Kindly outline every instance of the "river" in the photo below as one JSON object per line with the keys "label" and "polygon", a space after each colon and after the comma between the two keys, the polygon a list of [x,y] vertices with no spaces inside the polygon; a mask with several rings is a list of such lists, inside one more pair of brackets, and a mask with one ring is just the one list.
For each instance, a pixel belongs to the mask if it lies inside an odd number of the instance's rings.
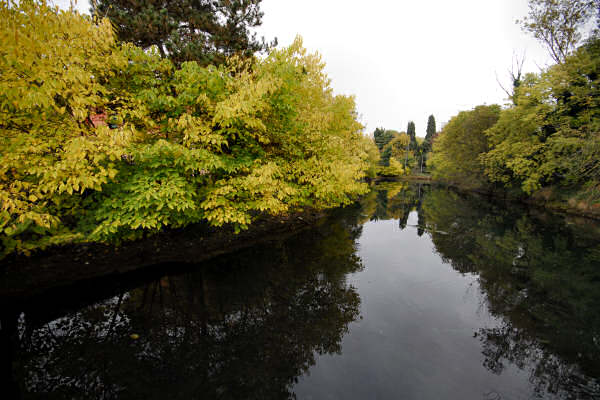
{"label": "river", "polygon": [[555,215],[440,188],[404,183],[383,183],[357,205],[338,210],[314,227],[199,264],[163,263],[138,272],[19,299],[3,307],[1,316],[2,380],[6,398],[43,399],[527,399],[600,399],[600,224],[586,219]]}

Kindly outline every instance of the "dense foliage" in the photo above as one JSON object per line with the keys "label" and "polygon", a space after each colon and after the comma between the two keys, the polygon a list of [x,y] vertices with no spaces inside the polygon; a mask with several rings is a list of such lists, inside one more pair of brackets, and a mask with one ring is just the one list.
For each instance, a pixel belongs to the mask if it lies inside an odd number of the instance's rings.
{"label": "dense foliage", "polygon": [[[539,75],[527,74],[516,91],[516,104],[500,112],[498,122],[474,131],[467,130],[465,115],[475,115],[476,110],[460,114],[449,123],[434,144],[434,156],[431,161],[439,178],[463,183],[465,177],[479,178],[477,183],[481,186],[493,184],[506,188],[519,190],[528,195],[534,195],[545,188],[555,187],[573,196],[570,201],[582,201],[591,206],[599,201],[598,185],[600,181],[600,105],[599,101],[600,69],[600,39],[591,39],[561,63],[552,66]],[[466,146],[459,158],[455,150],[459,146]],[[460,140],[452,139],[455,131],[462,132]]]}
{"label": "dense foliage", "polygon": [[484,167],[478,156],[489,150],[487,137],[483,133],[496,123],[501,111],[499,105],[480,106],[470,111],[464,111],[452,118],[444,128],[441,134],[435,141],[433,147],[433,153],[430,159],[430,165],[435,167],[431,174],[435,179],[453,182],[459,182],[465,186],[474,187],[480,186],[485,182]]}
{"label": "dense foliage", "polygon": [[[352,97],[333,95],[319,55],[307,54],[299,38],[288,48],[272,52],[267,58],[250,63],[234,57],[220,67],[203,67],[195,62],[184,62],[179,69],[155,50],[145,51],[130,44],[117,44],[108,19],[97,22],[71,11],[60,11],[41,2],[23,1],[17,6],[0,5],[0,40],[3,44],[0,81],[0,235],[4,253],[29,250],[53,244],[73,241],[126,239],[168,228],[204,221],[214,226],[231,225],[237,230],[246,228],[260,214],[281,214],[305,207],[324,208],[346,204],[368,189],[361,181],[369,167],[369,157],[373,157],[372,141],[362,136]],[[109,124],[96,122],[103,117]]]}
{"label": "dense foliage", "polygon": [[511,185],[521,185],[524,191],[530,193],[542,187],[554,184],[565,185],[573,184],[580,185],[591,182],[599,182],[600,154],[600,104],[598,99],[600,78],[600,41],[592,41],[582,47],[562,64],[555,65],[539,76],[530,76],[519,89],[519,100],[516,106],[504,111],[498,124],[487,133],[493,149],[483,157],[490,180]]}
{"label": "dense foliage", "polygon": [[[557,63],[547,68],[539,74],[521,74],[522,61],[514,74],[514,91],[510,96],[512,104],[501,110],[496,106],[493,118],[472,129],[478,113],[488,106],[482,106],[455,116],[435,140],[429,166],[433,168],[435,177],[461,186],[504,190],[522,197],[530,197],[553,208],[574,210],[597,216],[600,205],[600,98],[600,37],[594,33],[579,48],[571,49],[582,37],[583,25],[588,24],[594,14],[592,6],[598,2],[573,0],[530,0],[530,14],[523,23],[525,28],[548,46]],[[549,44],[545,35],[557,41]]]}
{"label": "dense foliage", "polygon": [[408,123],[406,132],[400,132],[377,127],[373,133],[373,140],[380,153],[378,175],[386,177],[406,175],[413,171],[420,172],[424,172],[427,159],[431,150],[431,144],[436,133],[435,120],[434,116],[430,115],[428,119],[427,133],[425,138],[417,138],[415,125],[412,120]]}
{"label": "dense foliage", "polygon": [[421,146],[424,153],[427,153],[431,151],[433,140],[436,134],[436,122],[434,117],[435,116],[431,115],[428,117],[428,121],[426,131],[426,135]]}
{"label": "dense foliage", "polygon": [[[405,157],[408,153],[408,147],[409,139],[406,133],[401,133],[394,130],[387,130],[383,128],[376,128],[373,134],[373,139],[377,149],[379,150],[379,157],[375,160],[378,164],[376,171],[377,175],[386,177],[395,176],[400,176],[406,174],[409,170]],[[411,156],[411,166],[413,160]]]}
{"label": "dense foliage", "polygon": [[406,133],[393,130],[387,130],[383,128],[377,128],[373,134],[374,141],[380,153],[379,166],[377,170],[377,174],[384,177],[399,176],[408,174],[413,167],[417,164],[416,158],[419,151],[419,146],[416,137],[411,137]]}
{"label": "dense foliage", "polygon": [[167,56],[176,64],[187,61],[197,61],[200,65],[219,64],[225,61],[226,57],[236,54],[240,56],[251,57],[255,52],[268,49],[269,45],[256,39],[256,34],[250,33],[250,29],[261,25],[263,15],[260,9],[261,0],[190,0],[168,1],[149,0],[143,1],[121,0],[92,0],[92,14],[100,18],[108,17],[115,28],[118,39],[145,48],[155,45],[163,57]]}
{"label": "dense foliage", "polygon": [[416,138],[416,132],[415,123],[412,121],[410,121],[407,126],[407,130],[406,132],[408,136],[410,141],[409,144],[409,149],[413,151],[417,150],[418,148],[418,144]]}
{"label": "dense foliage", "polygon": [[379,150],[380,151],[382,151],[384,146],[386,146],[394,137],[394,132],[383,128],[376,128],[373,134],[375,144]]}

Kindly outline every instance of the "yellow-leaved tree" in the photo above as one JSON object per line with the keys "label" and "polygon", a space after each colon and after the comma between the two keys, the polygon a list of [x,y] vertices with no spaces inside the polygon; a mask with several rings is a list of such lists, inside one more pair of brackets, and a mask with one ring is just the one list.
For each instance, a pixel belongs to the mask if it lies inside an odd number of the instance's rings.
{"label": "yellow-leaved tree", "polygon": [[119,100],[106,85],[113,75],[127,64],[127,60],[116,46],[110,23],[106,20],[94,24],[90,19],[69,11],[61,11],[44,3],[24,0],[10,6],[8,2],[0,2],[0,41],[2,45],[0,63],[0,228],[6,252],[16,248],[22,251],[44,245],[69,240],[80,235],[64,223],[77,218],[82,211],[82,200],[88,192],[98,190],[116,175],[118,162],[134,129],[124,124],[118,130],[110,130],[106,127],[96,128],[90,119],[90,115],[112,104],[116,114],[120,108]]}
{"label": "yellow-leaved tree", "polygon": [[203,221],[214,226],[230,225],[236,230],[247,228],[258,215],[287,213],[307,207],[320,209],[347,204],[369,189],[362,181],[371,165],[373,146],[363,137],[352,97],[334,95],[319,55],[306,53],[299,38],[288,48],[276,50],[263,60],[230,59],[225,65],[202,67],[191,61],[176,68],[154,50],[145,51],[130,44],[116,43],[109,21],[96,21],[71,11],[61,11],[41,1],[23,1],[15,5],[0,5],[0,38],[3,44],[0,71],[0,201],[0,234],[4,254],[72,241],[106,241],[133,238],[168,227],[179,227]]}

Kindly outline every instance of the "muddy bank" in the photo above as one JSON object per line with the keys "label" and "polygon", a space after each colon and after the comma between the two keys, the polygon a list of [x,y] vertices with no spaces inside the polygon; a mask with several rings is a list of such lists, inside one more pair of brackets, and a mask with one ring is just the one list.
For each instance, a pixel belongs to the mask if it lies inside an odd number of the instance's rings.
{"label": "muddy bank", "polygon": [[248,230],[235,234],[232,229],[224,228],[219,229],[196,225],[177,230],[169,230],[145,239],[124,243],[118,247],[101,244],[79,244],[53,248],[29,256],[11,256],[0,261],[0,296],[4,302],[12,298],[37,294],[47,290],[109,275],[121,274],[159,264],[172,263],[196,263],[266,241],[281,238],[312,226],[325,219],[326,214],[322,212],[303,212],[284,217],[265,217],[255,221]]}

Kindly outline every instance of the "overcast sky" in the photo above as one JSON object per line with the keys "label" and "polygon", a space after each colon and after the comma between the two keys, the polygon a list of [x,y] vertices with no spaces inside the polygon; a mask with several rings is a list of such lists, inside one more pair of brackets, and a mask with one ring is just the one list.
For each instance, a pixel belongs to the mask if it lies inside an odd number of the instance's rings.
{"label": "overcast sky", "polygon": [[[264,13],[263,24],[257,32],[268,39],[278,38],[280,47],[290,45],[296,35],[302,35],[306,49],[320,53],[327,65],[326,69],[336,93],[355,95],[358,110],[366,132],[370,133],[378,126],[403,131],[411,120],[415,122],[418,136],[424,136],[428,115],[434,114],[438,127],[460,111],[470,109],[479,104],[504,104],[506,96],[496,81],[496,73],[506,87],[510,86],[507,71],[510,67],[514,53],[526,55],[525,71],[539,71],[538,66],[550,65],[550,59],[539,43],[521,31],[515,20],[527,14],[527,0],[422,0],[418,1],[386,0],[263,0],[261,8]],[[88,1],[79,0],[76,7],[87,12],[89,8]],[[55,4],[68,5],[68,0],[57,0]]]}

